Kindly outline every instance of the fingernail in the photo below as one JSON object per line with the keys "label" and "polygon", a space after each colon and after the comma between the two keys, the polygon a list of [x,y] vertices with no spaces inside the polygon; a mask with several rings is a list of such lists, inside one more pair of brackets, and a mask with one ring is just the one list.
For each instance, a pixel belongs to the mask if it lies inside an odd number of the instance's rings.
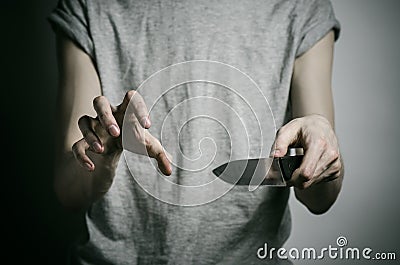
{"label": "fingernail", "polygon": [[91,165],[87,162],[84,163],[84,164],[87,169],[90,170],[92,169]]}
{"label": "fingernail", "polygon": [[119,128],[115,125],[110,125],[109,128],[108,128],[111,135],[116,137],[117,135],[118,137],[120,130],[119,132]]}
{"label": "fingernail", "polygon": [[101,152],[102,151],[102,147],[101,146],[98,142],[94,142],[93,145],[93,149],[97,152]]}

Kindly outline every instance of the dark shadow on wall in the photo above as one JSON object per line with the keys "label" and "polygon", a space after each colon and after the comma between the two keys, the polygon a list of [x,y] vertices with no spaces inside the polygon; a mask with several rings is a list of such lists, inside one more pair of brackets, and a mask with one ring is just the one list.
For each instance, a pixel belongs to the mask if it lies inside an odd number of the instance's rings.
{"label": "dark shadow on wall", "polygon": [[4,264],[65,264],[68,246],[82,229],[82,217],[65,211],[58,203],[52,188],[53,170],[53,141],[55,101],[57,90],[57,72],[55,52],[55,39],[46,18],[57,2],[53,0],[27,1],[4,0],[0,2],[1,7],[0,22],[2,34],[1,49],[2,102],[0,115],[3,153],[6,157],[2,162],[3,166],[1,175],[3,179],[2,192],[3,202],[2,219],[6,221],[2,240],[6,245],[6,250],[3,249],[0,262]]}

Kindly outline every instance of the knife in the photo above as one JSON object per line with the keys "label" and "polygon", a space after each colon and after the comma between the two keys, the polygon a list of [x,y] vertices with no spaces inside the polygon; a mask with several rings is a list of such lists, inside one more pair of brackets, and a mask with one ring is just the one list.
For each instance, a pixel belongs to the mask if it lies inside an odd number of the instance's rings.
{"label": "knife", "polygon": [[284,157],[276,158],[272,157],[252,159],[233,160],[221,165],[211,171],[219,178],[226,182],[237,185],[249,185],[249,190],[253,190],[260,185],[273,186],[286,186],[286,181],[290,180],[293,173],[300,165],[303,159],[304,151],[302,148],[290,148]]}

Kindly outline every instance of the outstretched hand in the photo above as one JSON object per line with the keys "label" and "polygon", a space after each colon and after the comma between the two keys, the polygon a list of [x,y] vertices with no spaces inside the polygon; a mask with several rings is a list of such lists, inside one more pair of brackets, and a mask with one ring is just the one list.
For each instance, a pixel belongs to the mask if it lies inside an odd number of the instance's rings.
{"label": "outstretched hand", "polygon": [[157,160],[158,166],[161,172],[166,175],[170,175],[172,170],[170,163],[160,142],[145,129],[150,128],[151,123],[146,105],[143,99],[138,92],[131,90],[126,93],[121,104],[113,107],[105,96],[97,96],[93,101],[93,106],[97,114],[95,118],[85,115],[80,118],[78,124],[83,136],[79,141],[75,142],[72,148],[75,157],[81,166],[90,171],[94,171],[96,166],[88,155],[88,151],[105,156],[119,156],[122,151],[122,137],[121,128],[123,128],[124,116],[127,111],[128,115],[124,121],[130,123],[125,125],[127,135],[129,136],[127,149],[133,152],[147,155]]}

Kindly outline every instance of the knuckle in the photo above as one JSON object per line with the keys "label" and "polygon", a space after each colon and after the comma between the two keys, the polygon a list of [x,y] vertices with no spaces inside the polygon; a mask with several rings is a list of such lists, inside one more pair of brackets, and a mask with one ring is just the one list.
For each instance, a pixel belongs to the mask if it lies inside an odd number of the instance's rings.
{"label": "knuckle", "polygon": [[155,156],[157,160],[161,160],[162,158],[163,153],[160,151],[155,153],[157,154]]}
{"label": "knuckle", "polygon": [[303,179],[305,179],[307,181],[311,180],[313,177],[313,173],[311,169],[312,168],[307,167],[303,169],[302,169],[300,173]]}
{"label": "knuckle", "polygon": [[319,138],[317,141],[317,146],[321,149],[326,149],[328,144],[326,139],[324,138]]}
{"label": "knuckle", "polygon": [[111,113],[107,110],[105,110],[98,114],[99,119],[103,120],[104,121],[108,120],[111,116]]}
{"label": "knuckle", "polygon": [[155,146],[153,144],[149,137],[143,137],[143,140],[146,146],[153,147]]}
{"label": "knuckle", "polygon": [[337,160],[339,158],[339,154],[338,150],[334,149],[331,149],[329,152],[329,157],[330,157],[332,161]]}

